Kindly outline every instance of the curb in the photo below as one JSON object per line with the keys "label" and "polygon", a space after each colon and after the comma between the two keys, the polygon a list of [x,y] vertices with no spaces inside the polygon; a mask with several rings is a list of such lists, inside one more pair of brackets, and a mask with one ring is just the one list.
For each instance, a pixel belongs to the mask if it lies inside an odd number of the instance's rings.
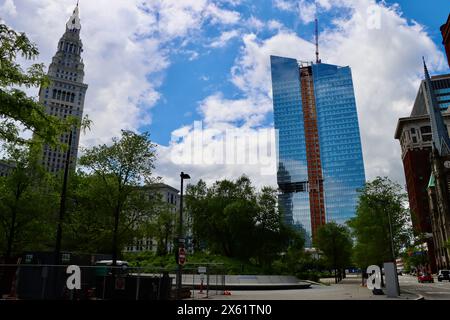
{"label": "curb", "polygon": [[326,285],[324,284],[319,282],[315,282],[310,280],[301,280],[299,281],[304,282],[316,285]]}
{"label": "curb", "polygon": [[405,294],[415,295],[419,297],[415,299],[411,299],[415,301],[420,301],[425,300],[424,296],[420,294],[410,292],[410,291],[403,290],[403,291],[400,292],[403,293],[407,293]]}

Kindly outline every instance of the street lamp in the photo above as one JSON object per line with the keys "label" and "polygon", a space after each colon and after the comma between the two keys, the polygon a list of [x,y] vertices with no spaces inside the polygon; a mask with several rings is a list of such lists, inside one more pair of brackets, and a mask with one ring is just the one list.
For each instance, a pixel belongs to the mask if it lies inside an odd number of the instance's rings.
{"label": "street lamp", "polygon": [[177,286],[177,297],[179,300],[181,291],[182,285],[182,264],[180,263],[179,256],[180,248],[184,247],[184,244],[185,240],[183,234],[183,181],[186,179],[190,179],[190,175],[183,172],[181,172],[180,177],[181,181],[180,202],[180,209],[179,224],[178,245],[177,260],[178,264],[177,273],[177,280],[176,278]]}

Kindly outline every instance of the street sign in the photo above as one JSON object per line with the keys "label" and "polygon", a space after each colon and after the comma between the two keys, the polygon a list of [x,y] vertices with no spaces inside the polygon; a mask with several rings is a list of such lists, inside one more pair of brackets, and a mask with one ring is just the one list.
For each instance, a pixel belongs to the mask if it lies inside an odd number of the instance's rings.
{"label": "street sign", "polygon": [[203,274],[201,273],[206,273],[206,267],[204,267],[200,266],[199,268],[198,266],[198,273]]}
{"label": "street sign", "polygon": [[118,290],[125,290],[125,278],[123,277],[117,277],[115,281],[115,289]]}
{"label": "street sign", "polygon": [[178,264],[180,265],[184,265],[186,261],[186,252],[184,248],[179,248],[178,255]]}

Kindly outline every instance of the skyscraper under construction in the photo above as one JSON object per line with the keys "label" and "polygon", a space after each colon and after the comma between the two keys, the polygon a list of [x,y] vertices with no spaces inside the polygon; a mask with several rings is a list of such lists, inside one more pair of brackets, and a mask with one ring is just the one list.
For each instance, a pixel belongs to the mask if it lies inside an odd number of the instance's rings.
{"label": "skyscraper under construction", "polygon": [[321,63],[317,58],[316,63],[306,63],[290,58],[271,56],[271,64],[275,128],[277,132],[278,169],[277,180],[280,192],[279,197],[279,204],[283,211],[286,222],[295,226],[304,233],[307,247],[311,247],[314,235],[319,227],[329,221],[334,221],[342,224],[354,216],[357,203],[358,190],[364,186],[365,176],[357,112],[351,72],[350,68]]}

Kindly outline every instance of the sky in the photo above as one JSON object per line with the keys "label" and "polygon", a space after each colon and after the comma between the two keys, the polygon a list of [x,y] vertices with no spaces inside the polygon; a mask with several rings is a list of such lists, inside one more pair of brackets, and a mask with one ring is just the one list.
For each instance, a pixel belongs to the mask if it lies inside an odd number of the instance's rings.
{"label": "sky", "polygon": [[[234,179],[245,172],[257,186],[268,185],[276,186],[276,156],[270,143],[266,153],[249,145],[274,139],[272,98],[270,72],[270,55],[280,55],[304,61],[314,61],[314,20],[316,13],[319,20],[320,55],[323,62],[351,67],[352,71],[367,180],[386,175],[401,185],[405,184],[399,143],[393,138],[398,117],[409,116],[423,73],[421,57],[425,57],[432,74],[450,73],[444,52],[439,27],[446,22],[450,9],[448,0],[388,0],[384,1],[366,0],[239,0],[98,0],[94,1],[80,0],[81,35],[84,46],[85,81],[88,85],[84,111],[93,121],[92,129],[81,137],[81,147],[85,148],[102,143],[108,143],[124,129],[150,132],[152,140],[158,145],[155,174],[161,176],[166,183],[178,186],[180,171],[189,172],[193,182],[203,179],[210,183],[220,179]],[[40,49],[39,61],[48,66],[77,1],[71,0],[0,0],[0,18],[16,30],[25,32]],[[222,162],[216,154],[231,132],[251,142],[235,150],[235,159]],[[191,148],[199,140],[203,153],[192,157]],[[38,88],[29,94],[37,96]],[[198,134],[200,126],[202,130],[200,141]]]}

